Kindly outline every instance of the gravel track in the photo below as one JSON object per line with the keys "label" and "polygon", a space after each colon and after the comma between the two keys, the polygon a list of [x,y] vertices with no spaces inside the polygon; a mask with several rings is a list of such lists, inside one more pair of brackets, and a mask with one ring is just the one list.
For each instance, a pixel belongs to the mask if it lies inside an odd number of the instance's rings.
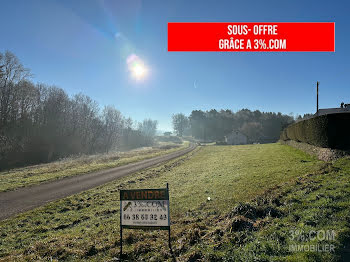
{"label": "gravel track", "polygon": [[110,169],[61,179],[19,189],[12,191],[0,193],[0,220],[2,220],[19,213],[33,209],[55,200],[59,199],[87,190],[104,184],[114,180],[131,174],[146,168],[148,168],[173,159],[181,156],[190,152],[196,148],[195,144],[189,147],[163,156],[160,156],[134,163]]}

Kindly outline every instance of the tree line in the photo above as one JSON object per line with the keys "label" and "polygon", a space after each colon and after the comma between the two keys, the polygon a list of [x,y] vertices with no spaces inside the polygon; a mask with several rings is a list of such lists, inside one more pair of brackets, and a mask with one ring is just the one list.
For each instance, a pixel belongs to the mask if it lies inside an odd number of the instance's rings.
{"label": "tree line", "polygon": [[280,113],[268,112],[262,112],[258,110],[252,111],[248,109],[243,109],[236,112],[229,110],[222,110],[218,111],[213,109],[208,111],[195,110],[188,116],[181,113],[173,115],[172,120],[175,133],[180,136],[185,135],[190,135],[202,141],[223,141],[225,136],[226,136],[233,131],[239,131],[247,136],[249,142],[252,143],[257,142],[261,143],[270,142],[274,142],[278,140],[281,132],[285,127],[294,122],[294,117]]}
{"label": "tree line", "polygon": [[71,155],[100,153],[118,149],[129,149],[151,145],[157,129],[157,121],[148,119],[138,123],[130,118],[125,118],[114,106],[106,106],[102,109],[98,104],[89,97],[80,93],[71,97],[62,89],[57,87],[39,83],[35,84],[30,80],[31,76],[30,70],[24,67],[16,56],[7,50],[4,54],[0,52],[0,169],[17,166],[47,162]]}

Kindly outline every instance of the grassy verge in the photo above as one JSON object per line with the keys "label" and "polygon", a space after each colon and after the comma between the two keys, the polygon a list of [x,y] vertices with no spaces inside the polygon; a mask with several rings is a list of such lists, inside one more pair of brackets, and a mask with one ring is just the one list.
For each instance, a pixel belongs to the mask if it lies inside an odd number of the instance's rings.
{"label": "grassy verge", "polygon": [[120,152],[88,156],[84,156],[64,159],[63,160],[50,163],[14,169],[6,171],[0,172],[0,192],[5,191],[13,190],[17,188],[23,187],[61,178],[78,175],[110,168],[116,167],[162,155],[170,153],[187,147],[189,143],[187,142],[181,145],[174,145],[167,143],[162,143],[159,147],[138,149],[126,152]]}
{"label": "grassy verge", "polygon": [[[300,151],[285,145],[268,144],[263,145],[229,146],[210,146],[199,148],[187,155],[159,166],[120,179],[100,187],[60,200],[10,219],[0,222],[0,259],[9,260],[72,260],[111,261],[119,256],[119,189],[157,187],[164,187],[167,181],[170,187],[173,250],[178,261],[329,261],[336,260],[341,246],[349,236],[350,166],[350,159],[345,158],[333,163],[324,163]],[[131,261],[171,261],[172,257],[167,249],[167,237],[165,232],[152,231],[148,232],[130,230],[125,232],[125,256]],[[288,249],[291,244],[326,243],[335,245],[336,252],[296,252]],[[329,241],[317,239],[307,240],[300,235],[327,229],[336,231],[336,238]],[[207,201],[208,195],[213,200]]]}

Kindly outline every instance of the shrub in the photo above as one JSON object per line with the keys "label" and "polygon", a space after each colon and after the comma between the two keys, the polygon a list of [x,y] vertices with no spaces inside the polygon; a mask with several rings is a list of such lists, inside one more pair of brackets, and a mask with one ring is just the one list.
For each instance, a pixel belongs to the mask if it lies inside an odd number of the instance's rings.
{"label": "shrub", "polygon": [[310,144],[321,147],[324,147],[340,149],[350,149],[350,114],[346,113],[340,113],[336,114],[331,114],[314,117],[312,118],[295,123],[287,127],[281,134],[280,139],[285,141],[288,140],[293,140]]}
{"label": "shrub", "polygon": [[157,136],[156,139],[157,141],[162,142],[170,142],[178,144],[181,144],[183,142],[181,138],[177,136]]}

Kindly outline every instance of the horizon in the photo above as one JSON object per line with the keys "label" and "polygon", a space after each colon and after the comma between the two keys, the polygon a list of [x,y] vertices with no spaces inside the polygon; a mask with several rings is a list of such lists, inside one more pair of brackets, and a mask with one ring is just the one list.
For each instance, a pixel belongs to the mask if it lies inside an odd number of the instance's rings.
{"label": "horizon", "polygon": [[[273,112],[296,116],[316,112],[316,81],[320,81],[320,108],[338,107],[341,102],[349,103],[350,90],[347,86],[346,77],[349,73],[349,51],[346,44],[349,40],[347,14],[350,6],[346,1],[339,4],[320,2],[315,6],[311,3],[302,4],[271,1],[267,4],[255,1],[255,5],[260,7],[243,14],[240,10],[249,10],[250,3],[210,3],[179,1],[175,3],[128,1],[113,2],[109,1],[36,1],[24,2],[16,0],[3,2],[3,15],[0,19],[0,32],[2,36],[0,48],[0,52],[8,50],[15,54],[26,68],[30,68],[34,75],[33,82],[54,85],[63,89],[70,95],[82,93],[97,101],[101,106],[114,105],[125,116],[138,121],[149,118],[159,121],[158,131],[172,131],[171,114],[182,113],[189,115],[192,110],[230,109],[234,112],[246,108],[252,111]],[[334,53],[279,52],[269,53],[191,52],[167,52],[167,22],[227,22],[246,22],[251,20],[262,22],[310,22],[336,22],[336,49]],[[137,66],[136,70],[130,69],[128,60],[134,54],[144,67]],[[22,19],[10,19],[18,17]]]}

